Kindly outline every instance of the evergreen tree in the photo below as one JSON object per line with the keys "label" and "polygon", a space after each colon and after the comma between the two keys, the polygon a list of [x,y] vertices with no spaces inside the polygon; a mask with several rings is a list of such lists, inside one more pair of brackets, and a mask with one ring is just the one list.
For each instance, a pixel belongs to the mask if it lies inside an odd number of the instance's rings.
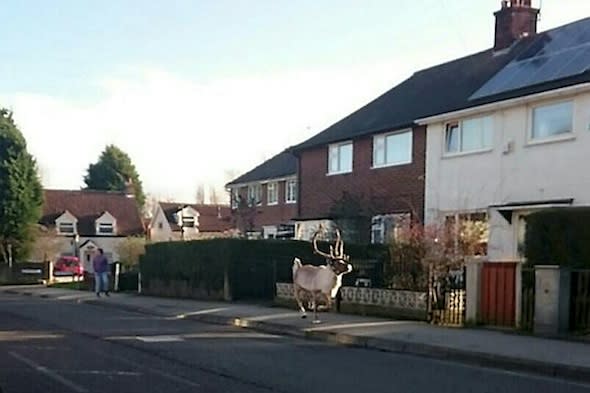
{"label": "evergreen tree", "polygon": [[43,191],[35,160],[27,151],[25,138],[14,123],[11,112],[5,109],[0,109],[0,253],[2,261],[11,264],[13,260],[19,260],[27,257],[34,239],[35,227],[40,219],[43,200]]}
{"label": "evergreen tree", "polygon": [[140,209],[142,209],[145,202],[145,196],[139,176],[135,167],[132,163],[130,157],[120,149],[114,145],[108,145],[102,153],[97,163],[90,164],[87,171],[87,174],[84,179],[88,189],[111,191],[126,191],[130,181],[137,202]]}

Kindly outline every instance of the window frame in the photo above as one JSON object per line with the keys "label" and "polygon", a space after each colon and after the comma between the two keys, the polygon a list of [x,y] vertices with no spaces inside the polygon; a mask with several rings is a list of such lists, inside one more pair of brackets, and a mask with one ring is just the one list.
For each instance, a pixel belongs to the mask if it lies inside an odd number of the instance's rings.
{"label": "window frame", "polygon": [[[73,235],[77,234],[76,225],[74,222],[59,222],[57,225],[57,232],[61,235]],[[67,226],[72,228],[72,231],[64,231],[62,230],[62,226]]]}
{"label": "window frame", "polygon": [[[413,161],[413,130],[411,129],[407,129],[390,132],[384,134],[380,134],[373,136],[373,143],[372,166],[373,169],[388,167],[404,165],[411,164]],[[388,147],[387,139],[390,137],[400,136],[401,135],[409,135],[410,139],[409,144],[408,158],[404,160],[394,161],[388,161],[388,152],[387,145]],[[378,140],[383,139],[383,163],[377,163],[377,146]]]}
{"label": "window frame", "polygon": [[[96,233],[99,235],[114,235],[115,233],[115,224],[110,222],[99,222],[98,224],[97,222]],[[110,231],[103,231],[103,228],[110,228]]]}
{"label": "window frame", "polygon": [[[443,156],[452,156],[486,152],[492,151],[494,147],[494,125],[495,119],[493,113],[485,114],[466,118],[459,120],[446,122],[445,124],[443,138]],[[464,123],[471,121],[478,120],[484,121],[489,118],[491,124],[489,145],[485,145],[485,134],[484,132],[485,128],[480,128],[480,139],[482,143],[480,147],[466,150],[463,145],[464,133]],[[458,133],[457,150],[449,150],[449,132],[452,128],[456,128]]]}
{"label": "window frame", "polygon": [[[396,238],[404,227],[411,224],[412,216],[410,212],[398,212],[396,213],[389,213],[379,214],[371,217],[370,235],[370,239],[371,244],[388,244],[389,241]],[[389,219],[392,224],[390,227],[386,227],[387,222]],[[379,235],[379,241],[377,241],[377,232]],[[390,232],[387,231],[389,228]]]}
{"label": "window frame", "polygon": [[[351,173],[353,172],[354,162],[354,145],[353,141],[346,141],[342,142],[336,143],[328,145],[328,150],[327,175],[335,175]],[[350,159],[350,169],[342,170],[342,156],[341,149],[346,146],[350,146],[350,152],[351,150]],[[333,171],[332,170],[332,164],[333,158],[332,154],[335,147],[338,153],[338,169]]]}
{"label": "window frame", "polygon": [[237,188],[231,188],[230,194],[230,198],[231,208],[233,209],[237,209],[239,206],[239,189]]}
{"label": "window frame", "polygon": [[[191,215],[186,215],[188,216],[182,215],[181,220],[181,227],[184,228],[195,228],[196,226],[196,217]],[[187,223],[192,223],[192,225],[187,225]]]}
{"label": "window frame", "polygon": [[[297,188],[298,184],[296,179],[290,179],[292,180],[287,180],[285,186],[285,203],[290,204],[297,203]],[[292,185],[292,190],[291,188]]]}
{"label": "window frame", "polygon": [[[279,201],[279,191],[278,182],[271,182],[267,183],[267,205],[269,206],[278,205]],[[271,198],[272,195],[275,198]]]}
{"label": "window frame", "polygon": [[262,205],[262,185],[259,183],[255,183],[257,184],[252,184],[248,186],[248,206],[254,206],[254,205],[258,206]]}
{"label": "window frame", "polygon": [[[527,142],[530,144],[542,143],[548,141],[553,141],[572,138],[575,134],[574,132],[575,128],[575,100],[571,98],[569,99],[542,103],[531,106],[529,112],[529,121],[530,125],[528,128]],[[535,127],[535,112],[540,109],[555,107],[569,103],[571,109],[570,118],[570,130],[567,132],[552,134],[548,136],[540,137],[534,137]]]}

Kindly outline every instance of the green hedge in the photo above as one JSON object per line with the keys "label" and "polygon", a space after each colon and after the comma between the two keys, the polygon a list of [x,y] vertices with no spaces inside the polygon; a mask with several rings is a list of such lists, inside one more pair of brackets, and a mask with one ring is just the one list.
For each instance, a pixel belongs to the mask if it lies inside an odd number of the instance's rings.
{"label": "green hedge", "polygon": [[535,265],[547,264],[567,266],[575,268],[590,268],[590,208],[580,207],[578,208],[564,208],[548,209],[530,214],[526,219],[525,255],[530,264]]}
{"label": "green hedge", "polygon": [[[163,287],[169,288],[175,286],[183,289],[176,292],[167,290],[167,295],[182,295],[194,297],[202,297],[219,298],[224,289],[224,274],[227,269],[232,299],[252,298],[273,299],[275,282],[292,282],[291,271],[293,259],[297,255],[304,263],[325,264],[324,258],[313,254],[311,244],[305,241],[273,240],[211,239],[180,242],[164,242],[147,245],[145,254],[140,258],[140,267],[142,275],[142,285],[148,293],[161,292]],[[373,260],[379,265],[387,256],[387,248],[379,245],[345,245],[345,252],[350,255],[354,267],[354,259]],[[345,282],[350,282],[355,276],[354,272],[345,276]],[[328,250],[328,244],[319,241],[319,247],[323,250]]]}

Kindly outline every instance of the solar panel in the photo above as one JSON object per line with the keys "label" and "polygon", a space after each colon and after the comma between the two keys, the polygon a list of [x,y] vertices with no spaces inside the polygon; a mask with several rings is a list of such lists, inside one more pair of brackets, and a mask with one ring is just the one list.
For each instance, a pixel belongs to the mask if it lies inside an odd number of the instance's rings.
{"label": "solar panel", "polygon": [[471,96],[470,101],[548,82],[578,75],[590,69],[590,18],[588,18],[559,28],[539,34],[527,49],[503,68]]}

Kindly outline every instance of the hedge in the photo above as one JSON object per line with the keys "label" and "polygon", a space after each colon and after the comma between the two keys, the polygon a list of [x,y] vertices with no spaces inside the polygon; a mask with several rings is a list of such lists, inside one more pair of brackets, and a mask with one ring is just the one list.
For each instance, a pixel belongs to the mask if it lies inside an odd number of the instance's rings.
{"label": "hedge", "polygon": [[[326,263],[324,258],[313,254],[311,244],[304,241],[284,240],[209,239],[180,242],[164,242],[147,245],[145,254],[140,258],[140,268],[142,276],[142,287],[149,293],[174,296],[181,296],[219,299],[223,297],[225,271],[227,273],[233,299],[249,298],[272,299],[274,295],[275,282],[292,282],[291,268],[294,257],[299,257],[303,262],[317,265]],[[372,260],[379,266],[387,256],[387,248],[380,245],[361,245],[345,244],[345,252],[350,255],[354,267],[354,260]],[[345,281],[350,282],[358,272],[345,275]],[[323,250],[328,250],[328,243],[318,242],[319,247]]]}
{"label": "hedge", "polygon": [[576,207],[574,208],[562,208],[548,209],[533,213],[526,217],[525,255],[530,264],[535,265],[545,264],[566,266],[574,268],[590,268],[590,207]]}

